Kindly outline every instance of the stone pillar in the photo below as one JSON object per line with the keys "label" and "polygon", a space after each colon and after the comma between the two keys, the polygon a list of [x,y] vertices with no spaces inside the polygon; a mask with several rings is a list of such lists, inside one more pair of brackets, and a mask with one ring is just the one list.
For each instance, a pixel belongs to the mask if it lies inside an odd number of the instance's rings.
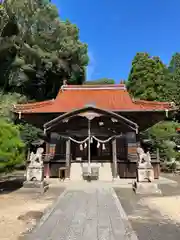
{"label": "stone pillar", "polygon": [[112,153],[113,157],[112,155],[113,159],[113,179],[116,179],[117,177],[117,151],[116,142],[116,138],[112,140]]}
{"label": "stone pillar", "polygon": [[68,178],[69,180],[70,176],[70,168],[71,154],[71,142],[69,138],[66,142],[66,169],[67,167],[66,174],[66,178]]}

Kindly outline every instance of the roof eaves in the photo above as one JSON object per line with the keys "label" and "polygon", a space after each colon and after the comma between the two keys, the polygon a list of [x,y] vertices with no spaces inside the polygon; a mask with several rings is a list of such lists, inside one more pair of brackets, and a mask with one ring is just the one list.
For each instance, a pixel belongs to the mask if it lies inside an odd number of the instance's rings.
{"label": "roof eaves", "polygon": [[118,114],[114,112],[108,111],[110,110],[101,109],[93,107],[84,107],[86,108],[77,109],[73,111],[66,113],[63,114],[48,122],[44,124],[44,129],[48,130],[49,129],[55,126],[57,123],[58,122],[66,118],[70,118],[73,115],[75,115],[82,111],[92,110],[97,111],[98,111],[112,115],[112,117],[117,118],[123,122],[124,124],[129,125],[129,127],[137,132],[139,127],[136,123],[130,120],[125,117]]}
{"label": "roof eaves", "polygon": [[68,85],[62,86],[62,90],[127,90],[125,85],[123,84],[112,85],[110,84],[108,85]]}
{"label": "roof eaves", "polygon": [[41,102],[29,103],[25,104],[21,104],[13,105],[12,112],[18,112],[23,111],[21,112],[28,111],[31,109],[37,109],[51,105],[54,103],[54,99],[50,100],[49,100]]}

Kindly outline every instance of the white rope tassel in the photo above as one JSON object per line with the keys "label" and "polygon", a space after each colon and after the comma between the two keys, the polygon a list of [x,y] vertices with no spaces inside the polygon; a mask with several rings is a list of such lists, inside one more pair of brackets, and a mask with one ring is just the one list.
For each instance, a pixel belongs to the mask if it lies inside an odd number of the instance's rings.
{"label": "white rope tassel", "polygon": [[105,140],[101,140],[94,136],[91,137],[93,138],[97,141],[101,143],[106,143],[113,139],[115,136],[113,136]]}
{"label": "white rope tassel", "polygon": [[85,141],[84,148],[88,147],[87,146],[87,143]]}
{"label": "white rope tassel", "polygon": [[98,149],[100,147],[100,143],[98,141],[97,146]]}
{"label": "white rope tassel", "polygon": [[165,109],[166,117],[167,119],[168,117],[168,109]]}
{"label": "white rope tassel", "polygon": [[19,112],[19,119],[21,119],[21,112]]}
{"label": "white rope tassel", "polygon": [[88,136],[86,139],[85,139],[81,141],[76,140],[71,137],[69,137],[70,140],[76,143],[81,144],[85,143],[89,138]]}
{"label": "white rope tassel", "polygon": [[[91,137],[90,141],[92,144],[93,140],[93,139],[99,142],[100,143],[106,143],[113,139],[113,138],[117,137],[116,135],[111,137],[110,137],[107,139],[103,140],[96,138],[98,137],[93,136]],[[73,142],[80,144],[82,144],[88,141],[89,139],[89,137],[88,137],[81,141],[79,141],[71,137],[68,138]],[[119,135],[118,136],[122,136],[122,133]]]}
{"label": "white rope tassel", "polygon": [[102,145],[102,146],[103,151],[104,150],[106,149],[105,144]]}
{"label": "white rope tassel", "polygon": [[83,151],[83,146],[84,145],[80,144],[80,150]]}

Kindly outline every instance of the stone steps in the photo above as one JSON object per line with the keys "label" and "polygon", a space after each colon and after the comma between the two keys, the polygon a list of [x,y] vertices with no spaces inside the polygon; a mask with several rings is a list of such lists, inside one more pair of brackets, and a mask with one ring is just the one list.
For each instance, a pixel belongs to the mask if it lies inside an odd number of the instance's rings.
{"label": "stone steps", "polygon": [[[104,181],[110,181],[112,180],[112,176],[111,163],[94,163],[93,161],[92,166],[98,166],[99,168],[99,180]],[[70,175],[70,179],[75,181],[80,180],[82,180],[82,164],[80,163],[72,163],[71,166]],[[84,166],[86,165],[84,164],[83,164]]]}
{"label": "stone steps", "polygon": [[99,180],[104,181],[110,181],[112,180],[112,176],[111,163],[103,163],[100,165],[99,172]]}
{"label": "stone steps", "polygon": [[75,181],[80,180],[82,180],[82,170],[81,163],[71,163],[70,175],[70,179]]}

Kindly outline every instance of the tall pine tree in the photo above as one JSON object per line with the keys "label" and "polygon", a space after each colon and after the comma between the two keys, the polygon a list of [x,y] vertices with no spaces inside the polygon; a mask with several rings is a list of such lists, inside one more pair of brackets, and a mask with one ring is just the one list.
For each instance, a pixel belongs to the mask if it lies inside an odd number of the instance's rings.
{"label": "tall pine tree", "polygon": [[180,53],[175,53],[172,57],[168,67],[169,71],[168,82],[168,86],[169,96],[171,96],[173,102],[174,101],[178,106],[180,103]]}
{"label": "tall pine tree", "polygon": [[160,59],[159,57],[152,57],[147,53],[137,53],[132,62],[132,66],[127,83],[127,86],[130,93],[136,98],[138,98],[146,100],[157,100],[162,101],[167,100],[166,88],[167,76],[168,69],[167,68]]}

